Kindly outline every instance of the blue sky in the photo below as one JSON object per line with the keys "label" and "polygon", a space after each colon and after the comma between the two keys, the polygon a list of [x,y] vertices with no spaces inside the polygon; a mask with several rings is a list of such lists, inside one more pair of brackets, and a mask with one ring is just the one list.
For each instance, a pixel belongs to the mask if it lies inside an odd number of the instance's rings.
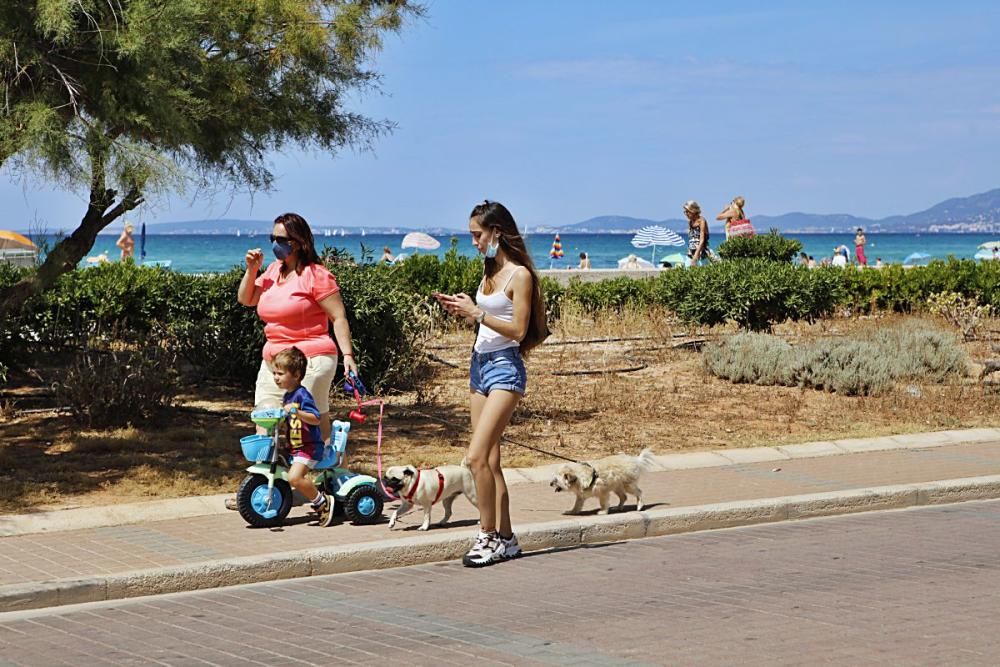
{"label": "blue sky", "polygon": [[[317,225],[464,226],[471,206],[486,197],[506,202],[523,226],[570,224],[596,215],[615,214],[658,219],[681,217],[681,204],[692,197],[714,214],[736,195],[745,196],[749,215],[798,211],[879,217],[922,210],[944,199],[999,188],[1000,120],[1000,8],[990,2],[711,2],[557,0],[535,1],[427,0],[428,15],[389,39],[374,66],[383,73],[383,93],[354,100],[355,110],[398,123],[397,131],[377,141],[372,152],[325,154],[297,150],[274,156],[275,192],[192,199],[192,195],[164,197],[134,219],[149,222],[224,217],[270,219],[284,210],[298,210]],[[0,202],[13,220],[41,219],[49,229],[74,226],[84,211],[84,198],[43,183],[12,183],[6,173],[0,188]]]}

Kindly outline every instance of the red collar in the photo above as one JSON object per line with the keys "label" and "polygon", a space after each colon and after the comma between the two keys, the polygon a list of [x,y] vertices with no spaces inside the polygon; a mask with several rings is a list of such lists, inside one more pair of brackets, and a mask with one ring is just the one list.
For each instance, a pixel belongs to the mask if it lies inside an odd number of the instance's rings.
{"label": "red collar", "polygon": [[[417,469],[415,481],[414,482],[409,493],[402,496],[407,502],[411,503],[414,495],[419,485],[421,473],[421,469]],[[443,493],[444,485],[444,480],[443,475],[440,470],[435,468],[434,470],[437,474],[438,480],[438,489],[432,505],[437,503]]]}

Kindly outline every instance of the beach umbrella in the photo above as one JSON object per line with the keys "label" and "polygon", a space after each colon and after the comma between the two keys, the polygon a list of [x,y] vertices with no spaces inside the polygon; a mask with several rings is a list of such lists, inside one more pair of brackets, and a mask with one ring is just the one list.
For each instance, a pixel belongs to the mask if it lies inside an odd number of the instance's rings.
{"label": "beach umbrella", "polygon": [[990,260],[994,259],[994,255],[992,250],[985,249],[981,249],[976,252],[974,256],[975,259],[984,260]]}
{"label": "beach umbrella", "polygon": [[433,250],[440,247],[440,242],[424,232],[412,232],[405,235],[401,244],[402,249],[411,248],[417,250],[422,249],[429,250]]}
{"label": "beach umbrella", "polygon": [[140,241],[140,263],[144,262],[146,255],[146,224],[144,221],[141,226]]}
{"label": "beach umbrella", "polygon": [[903,261],[903,265],[910,265],[914,263],[919,262],[925,261],[931,258],[931,255],[926,253],[920,252],[914,252],[907,256]]}
{"label": "beach umbrella", "polygon": [[37,250],[36,245],[27,237],[14,231],[0,230],[0,249]]}
{"label": "beach umbrella", "polygon": [[550,268],[554,262],[563,258],[564,254],[559,234],[556,234],[549,255],[552,262],[550,262]]}
{"label": "beach umbrella", "polygon": [[689,258],[685,255],[679,252],[674,252],[661,257],[660,261],[661,265],[665,263],[669,263],[673,266],[681,265],[685,265],[689,262]]}
{"label": "beach umbrella", "polygon": [[619,269],[624,269],[629,268],[634,269],[638,268],[643,269],[652,269],[656,267],[649,261],[642,258],[639,258],[634,255],[629,255],[618,260],[618,265]]}
{"label": "beach umbrella", "polygon": [[995,249],[1000,250],[1000,240],[996,240],[983,243],[977,247],[984,250],[991,251]]}
{"label": "beach umbrella", "polygon": [[631,240],[631,244],[637,248],[643,248],[652,247],[651,262],[655,262],[655,258],[656,246],[682,246],[686,243],[681,236],[673,231],[658,225],[652,225],[641,228]]}

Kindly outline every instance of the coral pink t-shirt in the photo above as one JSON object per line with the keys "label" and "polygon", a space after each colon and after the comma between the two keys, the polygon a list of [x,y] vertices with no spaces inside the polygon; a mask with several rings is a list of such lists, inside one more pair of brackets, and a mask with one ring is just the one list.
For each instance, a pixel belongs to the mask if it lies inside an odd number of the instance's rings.
{"label": "coral pink t-shirt", "polygon": [[283,262],[275,261],[254,282],[262,290],[257,307],[257,313],[265,323],[264,333],[267,341],[263,349],[263,358],[270,361],[277,353],[294,345],[308,357],[337,353],[337,347],[328,332],[328,315],[319,305],[320,301],[340,290],[335,278],[325,266],[316,263],[303,267],[301,273],[293,272],[281,279],[280,270]]}

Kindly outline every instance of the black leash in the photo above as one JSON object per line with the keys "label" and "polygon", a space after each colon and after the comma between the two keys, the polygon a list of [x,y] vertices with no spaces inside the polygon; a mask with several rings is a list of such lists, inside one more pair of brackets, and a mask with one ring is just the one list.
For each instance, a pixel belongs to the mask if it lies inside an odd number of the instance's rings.
{"label": "black leash", "polygon": [[[500,441],[521,447],[552,457],[590,468],[592,475],[590,483],[584,488],[587,490],[591,489],[599,476],[594,466],[587,462],[577,460],[549,451],[516,441],[504,435],[500,435]],[[454,428],[459,428],[454,424],[447,420],[420,412],[412,409],[404,408],[400,412],[409,413]]]}

